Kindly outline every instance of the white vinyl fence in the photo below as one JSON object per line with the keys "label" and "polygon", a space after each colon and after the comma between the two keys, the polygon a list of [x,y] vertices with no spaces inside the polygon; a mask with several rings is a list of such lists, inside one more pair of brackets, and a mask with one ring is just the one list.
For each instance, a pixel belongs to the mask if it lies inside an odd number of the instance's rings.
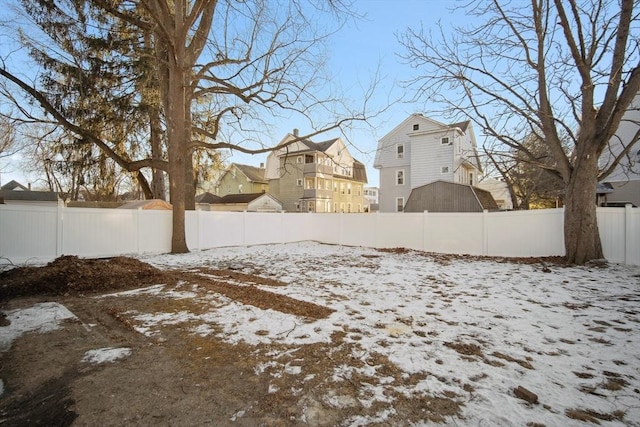
{"label": "white vinyl fence", "polygon": [[[519,257],[564,255],[563,209],[487,213],[384,213],[362,214],[265,213],[186,211],[187,244],[192,251],[229,246],[239,246],[312,240],[332,244],[384,248],[402,247],[430,252],[479,255]],[[84,257],[104,257],[133,254],[170,252],[171,244],[171,211],[157,211],[0,205],[0,263],[47,262],[61,255],[76,255]],[[598,219],[605,257],[612,262],[640,265],[640,209],[624,208],[598,208]]]}

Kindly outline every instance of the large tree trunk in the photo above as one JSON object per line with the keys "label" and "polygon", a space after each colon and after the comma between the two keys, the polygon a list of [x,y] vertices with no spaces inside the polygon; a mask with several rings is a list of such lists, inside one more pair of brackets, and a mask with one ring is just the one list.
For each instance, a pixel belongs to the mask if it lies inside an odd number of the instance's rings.
{"label": "large tree trunk", "polygon": [[[152,159],[157,160],[162,160],[163,155],[162,150],[162,133],[159,112],[153,108],[149,114],[150,118],[150,131],[151,153]],[[151,190],[154,198],[164,200],[166,200],[164,175],[163,171],[157,168],[152,168],[152,175]]]}
{"label": "large tree trunk", "polygon": [[564,230],[566,257],[568,262],[574,264],[582,264],[593,259],[602,259],[603,255],[596,214],[596,197],[597,175],[598,170],[597,157],[596,153],[588,155],[581,155],[574,168],[567,186],[565,197]]}

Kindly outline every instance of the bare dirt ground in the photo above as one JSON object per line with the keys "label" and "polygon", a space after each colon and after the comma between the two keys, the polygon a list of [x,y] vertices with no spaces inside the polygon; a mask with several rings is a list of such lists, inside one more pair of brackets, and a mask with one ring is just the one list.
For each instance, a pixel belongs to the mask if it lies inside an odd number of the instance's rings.
{"label": "bare dirt ground", "polygon": [[[174,285],[180,281],[198,285],[244,303],[313,319],[327,317],[331,309],[262,290],[253,286],[239,287],[211,277],[269,286],[285,285],[271,279],[229,270],[202,269],[198,272],[162,271],[135,259],[122,257],[100,260],[90,260],[67,256],[58,259],[44,267],[20,267],[0,274],[0,308],[4,311],[27,307],[39,302],[52,301],[61,303],[78,317],[58,330],[44,334],[28,333],[14,341],[10,350],[0,355],[0,377],[4,379],[4,392],[0,400],[0,425],[22,426],[113,425],[191,425],[282,426],[301,425],[301,412],[306,425],[333,425],[354,414],[375,413],[379,408],[362,408],[355,396],[359,385],[353,377],[339,385],[328,378],[335,366],[371,363],[382,375],[400,378],[401,373],[384,357],[374,361],[353,360],[351,346],[342,342],[343,334],[334,334],[332,342],[278,350],[279,362],[304,368],[308,380],[300,385],[283,376],[276,387],[268,371],[274,346],[257,346],[232,345],[186,333],[178,326],[165,332],[162,338],[151,339],[136,332],[123,314],[132,307],[142,310],[200,310],[184,300],[161,300],[144,294],[114,299],[92,298],[102,293],[157,284]],[[453,398],[437,397],[418,400],[396,396],[397,423],[408,424],[413,420],[441,421],[458,413],[459,405]],[[132,349],[132,356],[114,363],[92,365],[81,361],[88,350],[108,347]],[[417,378],[401,378],[404,383],[421,380]],[[332,400],[340,401],[339,405],[327,404]]]}

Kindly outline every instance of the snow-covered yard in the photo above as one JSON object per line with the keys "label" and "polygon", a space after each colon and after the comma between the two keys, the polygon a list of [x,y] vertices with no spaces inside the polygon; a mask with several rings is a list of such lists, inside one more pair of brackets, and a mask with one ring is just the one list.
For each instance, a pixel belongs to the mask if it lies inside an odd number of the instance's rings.
{"label": "snow-covered yard", "polygon": [[[264,290],[333,309],[333,313],[326,318],[314,320],[241,303],[187,281],[175,287],[159,285],[100,298],[117,298],[133,294],[197,302],[200,310],[139,311],[134,307],[124,314],[137,331],[150,337],[162,336],[163,328],[183,324],[190,334],[222,340],[230,344],[271,345],[266,362],[255,367],[255,373],[271,375],[270,392],[281,391],[283,377],[291,384],[303,384],[318,374],[305,371],[305,363],[295,363],[297,349],[321,343],[328,359],[339,349],[330,347],[338,334],[353,363],[340,363],[326,375],[335,383],[344,382],[353,387],[354,395],[328,394],[322,404],[351,408],[349,416],[339,421],[341,425],[364,425],[392,420],[396,396],[420,399],[427,405],[442,397],[460,403],[459,413],[443,417],[446,424],[475,426],[584,425],[585,420],[606,425],[640,425],[640,268],[615,265],[604,267],[566,267],[548,263],[516,263],[431,255],[413,251],[385,251],[307,243],[226,248],[180,255],[145,256],[142,260],[163,269],[189,270],[198,268],[227,269],[284,281],[286,286],[257,286]],[[308,402],[296,421],[313,424],[315,413]],[[379,358],[385,358],[398,370],[394,375],[380,369]],[[10,313],[14,320],[11,327],[19,328],[18,313]],[[290,394],[299,393],[303,386],[291,387]],[[239,411],[230,422],[241,419],[245,411]]]}

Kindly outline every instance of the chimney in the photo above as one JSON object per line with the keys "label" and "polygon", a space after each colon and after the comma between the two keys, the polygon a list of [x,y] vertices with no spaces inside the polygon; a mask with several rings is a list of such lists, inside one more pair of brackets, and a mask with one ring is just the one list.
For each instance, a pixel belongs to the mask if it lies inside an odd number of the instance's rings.
{"label": "chimney", "polygon": [[300,136],[299,135],[299,130],[296,128],[294,128],[293,131],[293,135],[296,137]]}
{"label": "chimney", "polygon": [[260,169],[264,168],[264,164],[262,161],[260,164]]}

